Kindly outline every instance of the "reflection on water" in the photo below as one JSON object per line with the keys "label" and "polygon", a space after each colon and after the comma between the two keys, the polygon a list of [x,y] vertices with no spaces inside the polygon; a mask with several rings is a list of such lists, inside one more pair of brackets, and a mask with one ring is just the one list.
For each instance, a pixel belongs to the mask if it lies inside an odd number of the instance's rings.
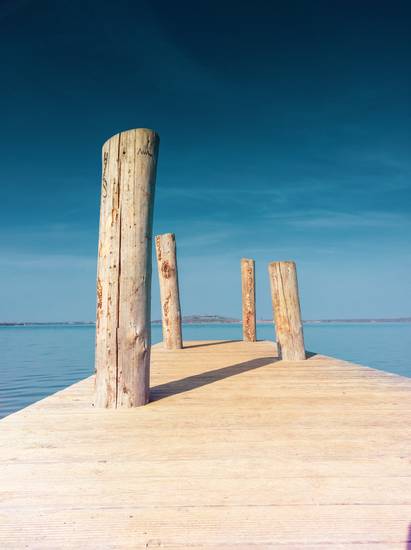
{"label": "reflection on water", "polygon": [[[0,418],[92,374],[94,358],[94,326],[41,326],[39,327],[0,327]],[[304,325],[306,349],[411,377],[411,362],[409,358],[409,350],[411,342],[411,324],[383,323],[385,324],[338,324],[328,325],[320,324]],[[219,325],[185,325],[183,331],[185,340],[240,339],[242,334],[240,325],[217,324]],[[274,330],[271,324],[258,325],[258,339],[274,339]],[[161,326],[153,326],[153,343],[161,341]]]}

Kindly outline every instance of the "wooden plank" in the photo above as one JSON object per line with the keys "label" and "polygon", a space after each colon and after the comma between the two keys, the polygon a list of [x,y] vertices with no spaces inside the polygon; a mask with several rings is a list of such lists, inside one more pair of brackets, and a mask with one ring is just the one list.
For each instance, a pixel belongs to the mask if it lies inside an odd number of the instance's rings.
{"label": "wooden plank", "polygon": [[182,337],[181,314],[179,292],[178,273],[175,235],[170,233],[156,236],[155,240],[158,270],[162,318],[163,345],[167,349],[182,349]]}
{"label": "wooden plank", "polygon": [[317,354],[304,361],[279,361],[273,342],[187,342],[182,350],[165,350],[160,344],[152,347],[151,401],[146,407],[116,410],[93,408],[93,376],[0,421],[0,548],[209,548],[404,548],[410,543],[408,529],[411,518],[411,380]]}

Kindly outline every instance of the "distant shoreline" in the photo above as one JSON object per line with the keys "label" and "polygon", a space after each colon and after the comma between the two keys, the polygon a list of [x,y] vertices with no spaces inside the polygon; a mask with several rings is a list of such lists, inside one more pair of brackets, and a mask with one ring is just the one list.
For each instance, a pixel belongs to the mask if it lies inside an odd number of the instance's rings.
{"label": "distant shoreline", "polygon": [[[303,324],[371,324],[394,323],[411,323],[411,317],[403,317],[401,318],[382,318],[338,319],[304,320]],[[240,324],[242,320],[217,316],[189,316],[182,319],[183,325],[201,325],[224,324]],[[95,321],[51,322],[25,322],[0,322],[0,327],[13,327],[36,326],[95,326]],[[256,324],[271,324],[274,320],[266,319],[259,319]],[[152,320],[151,325],[161,325],[161,320]]]}

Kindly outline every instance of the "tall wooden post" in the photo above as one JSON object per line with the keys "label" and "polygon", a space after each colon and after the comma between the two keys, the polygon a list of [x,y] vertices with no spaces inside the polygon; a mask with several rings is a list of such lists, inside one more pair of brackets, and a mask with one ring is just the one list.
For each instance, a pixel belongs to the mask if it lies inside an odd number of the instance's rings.
{"label": "tall wooden post", "polygon": [[152,222],[159,137],[154,131],[147,129],[136,129],[119,133],[108,140],[103,146],[102,155],[103,164],[98,257],[96,339],[96,360],[95,405],[99,407],[134,407],[146,404],[149,399],[149,379],[151,343],[150,326],[152,235]]}
{"label": "tall wooden post", "polygon": [[163,342],[166,349],[182,349],[182,343],[181,312],[180,306],[177,263],[175,235],[171,233],[156,236],[155,240],[158,268],[160,293],[162,317]]}
{"label": "tall wooden post", "polygon": [[243,332],[243,340],[251,342],[255,342],[257,340],[256,335],[256,316],[255,293],[255,263],[253,259],[247,259],[243,258],[241,261],[242,295],[242,310]]}
{"label": "tall wooden post", "polygon": [[302,360],[306,359],[304,344],[303,330],[301,316],[296,268],[295,262],[289,261],[283,262],[274,262],[269,265],[269,270],[272,300],[276,331],[278,348],[282,359],[292,361]]}

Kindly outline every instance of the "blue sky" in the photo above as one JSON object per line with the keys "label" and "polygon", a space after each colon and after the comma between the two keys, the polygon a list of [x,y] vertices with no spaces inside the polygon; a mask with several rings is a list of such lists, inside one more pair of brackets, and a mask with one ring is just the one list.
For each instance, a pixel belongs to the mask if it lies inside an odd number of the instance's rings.
{"label": "blue sky", "polygon": [[[95,282],[102,144],[110,136],[129,127],[153,127],[161,136],[154,233],[176,232],[183,313],[240,315],[240,257],[256,258],[258,318],[271,317],[267,269],[269,260],[297,260],[304,318],[411,316],[411,158],[411,9],[408,2],[308,2],[201,3],[76,1],[66,2],[15,0],[0,3],[0,49],[2,72],[0,99],[1,202],[0,207],[0,320],[87,320],[95,317]],[[157,270],[153,265],[153,317],[159,317]]]}

